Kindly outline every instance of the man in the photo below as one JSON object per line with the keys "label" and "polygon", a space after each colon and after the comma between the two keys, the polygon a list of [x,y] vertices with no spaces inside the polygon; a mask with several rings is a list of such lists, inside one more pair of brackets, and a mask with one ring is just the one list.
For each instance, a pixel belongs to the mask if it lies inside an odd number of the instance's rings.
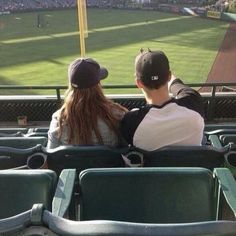
{"label": "man", "polygon": [[[149,50],[146,52],[142,51],[136,58],[135,63],[136,84],[142,91],[148,104],[139,109],[135,109],[127,113],[121,121],[121,131],[125,139],[129,144],[148,151],[154,150],[169,145],[201,145],[203,136],[204,124],[203,113],[204,113],[202,100],[200,95],[198,92],[187,86],[179,79],[175,78],[171,73],[167,56],[161,51],[153,51]],[[170,97],[169,92],[173,94],[174,97]]]}

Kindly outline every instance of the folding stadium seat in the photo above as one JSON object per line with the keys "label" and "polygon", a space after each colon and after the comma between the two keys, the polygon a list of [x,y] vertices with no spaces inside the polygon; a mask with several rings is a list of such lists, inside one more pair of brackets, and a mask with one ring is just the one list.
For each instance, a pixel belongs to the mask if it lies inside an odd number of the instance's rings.
{"label": "folding stadium seat", "polygon": [[[6,169],[17,168],[26,169],[27,167],[27,160],[33,158],[37,158],[37,156],[40,156],[42,160],[43,155],[45,155],[42,151],[42,146],[40,145],[36,145],[36,146],[29,148],[25,149],[13,148],[4,146],[0,146],[0,170]],[[36,169],[43,165],[43,163],[39,164],[39,162],[38,161],[35,165],[37,164],[37,168]],[[36,162],[36,161],[37,160],[33,161]]]}
{"label": "folding stadium seat", "polygon": [[110,148],[106,146],[72,146],[61,146],[54,149],[50,149],[46,150],[48,168],[54,170],[58,175],[64,169],[72,168],[76,169],[78,173],[85,169],[91,168],[114,167],[124,167],[124,162],[121,155],[122,152],[127,152],[129,148],[120,149]]}
{"label": "folding stadium seat", "polygon": [[15,133],[6,133],[0,132],[0,137],[22,137],[25,135],[19,131]]}
{"label": "folding stadium seat", "polygon": [[31,128],[27,130],[29,131],[25,134],[25,137],[33,137],[40,136],[47,137],[48,135],[48,133],[49,127],[39,127],[35,128]]}
{"label": "folding stadium seat", "polygon": [[31,133],[40,132],[47,133],[49,129],[49,127],[37,127],[35,128],[29,128],[27,132],[27,134]]}
{"label": "folding stadium seat", "polygon": [[217,129],[217,130],[206,132],[205,133],[208,137],[209,142],[210,140],[211,145],[218,148],[222,148],[224,146],[228,145],[230,143],[235,143],[236,145],[236,129]]}
{"label": "folding stadium seat", "polygon": [[37,145],[38,144],[42,144],[40,145],[46,146],[47,142],[47,137],[43,137],[40,136],[36,137],[0,137],[0,146],[4,146],[16,148],[23,148],[21,149],[33,147]]}
{"label": "folding stadium seat", "polygon": [[221,130],[221,129],[225,130],[225,129],[229,130],[232,129],[236,129],[236,123],[228,122],[230,123],[207,123],[206,122],[204,131],[207,132],[215,132],[217,130]]}
{"label": "folding stadium seat", "polygon": [[46,209],[51,210],[59,216],[64,216],[66,209],[68,209],[71,198],[73,198],[72,194],[72,190],[74,186],[75,174],[75,170],[64,170],[59,178],[57,176],[55,172],[51,170],[0,170],[0,187],[1,191],[0,198],[0,219],[10,217],[32,208],[33,204],[39,203],[43,204]]}
{"label": "folding stadium seat", "polygon": [[[223,208],[223,197],[228,201],[233,200],[231,207],[233,214],[233,219],[236,212],[235,203],[236,183],[230,171],[225,168],[219,168],[214,170],[214,175],[210,170],[203,168],[110,168],[106,169],[89,169],[81,172],[80,177],[80,220],[112,220],[133,222],[140,223],[185,223],[207,221],[214,221],[222,218],[222,215],[226,215],[226,207]],[[219,194],[219,190],[224,194]]]}
{"label": "folding stadium seat", "polygon": [[121,155],[122,152],[126,152],[130,149],[127,148],[121,149],[110,148],[105,146],[61,146],[57,148],[53,149],[47,149],[41,145],[36,145],[35,147],[24,149],[5,147],[0,147],[0,169],[7,169],[11,168],[24,169],[38,169],[45,168],[45,165],[50,169],[54,171],[59,175],[63,169],[74,168],[76,169],[78,173],[85,169],[91,168],[112,167],[124,167],[125,165]]}
{"label": "folding stadium seat", "polygon": [[221,142],[223,145],[224,146],[230,143],[236,144],[236,131],[235,134],[223,134],[219,136],[219,138]]}
{"label": "folding stadium seat", "polygon": [[137,162],[134,164],[138,166],[151,167],[203,167],[212,170],[217,167],[222,167],[224,164],[224,154],[229,150],[225,148],[218,149],[208,146],[204,146],[169,146],[165,147],[152,151],[146,151],[141,149],[135,148],[133,152],[129,152],[123,156],[126,162],[131,162],[131,167],[133,162]]}
{"label": "folding stadium seat", "polygon": [[27,128],[0,128],[0,133],[7,134],[14,134],[19,132],[23,134],[25,134],[29,131],[28,130]]}

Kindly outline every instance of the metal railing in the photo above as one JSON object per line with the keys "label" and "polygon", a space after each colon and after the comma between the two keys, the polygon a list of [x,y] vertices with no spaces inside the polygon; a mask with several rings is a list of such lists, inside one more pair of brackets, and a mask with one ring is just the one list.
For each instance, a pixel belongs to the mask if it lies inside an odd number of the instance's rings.
{"label": "metal railing", "polygon": [[[0,85],[0,90],[55,90],[55,94],[58,100],[61,100],[61,90],[65,90],[69,87],[65,86],[29,86],[9,85]],[[191,87],[195,87],[200,88],[200,93],[203,88],[209,88],[211,89],[207,92],[210,92],[212,97],[214,98],[216,94],[217,90],[217,87],[228,87],[228,88],[232,87],[236,87],[236,82],[234,83],[223,83],[219,82],[221,83],[190,83],[186,84],[189,85]],[[133,89],[137,88],[137,86],[133,84],[126,85],[116,84],[108,85],[110,84],[106,85],[102,85],[103,89]],[[236,92],[234,88],[232,88],[232,92]]]}

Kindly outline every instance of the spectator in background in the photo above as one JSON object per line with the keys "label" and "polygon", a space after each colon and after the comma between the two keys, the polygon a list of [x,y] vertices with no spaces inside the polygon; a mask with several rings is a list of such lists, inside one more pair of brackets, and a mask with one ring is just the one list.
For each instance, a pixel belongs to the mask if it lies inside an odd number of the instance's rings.
{"label": "spectator in background", "polygon": [[[136,57],[135,64],[136,84],[142,91],[144,93],[147,105],[139,109],[135,109],[127,113],[124,117],[121,123],[121,132],[128,144],[150,151],[169,145],[201,145],[203,137],[204,124],[203,113],[203,105],[201,97],[199,93],[183,83],[180,79],[175,78],[171,73],[167,56],[161,51],[153,51],[149,50],[146,52],[143,51]],[[173,94],[174,98],[170,97],[169,91]]]}
{"label": "spectator in background", "polygon": [[108,75],[108,71],[100,66],[97,62],[90,58],[84,59],[77,59],[71,63],[68,69],[69,87],[66,93],[63,107],[53,114],[48,134],[48,148],[55,148],[61,145],[99,145],[118,146],[120,138],[119,129],[119,123],[126,111],[126,109],[119,105],[114,103],[106,98],[103,92],[100,84],[100,80],[106,78]]}

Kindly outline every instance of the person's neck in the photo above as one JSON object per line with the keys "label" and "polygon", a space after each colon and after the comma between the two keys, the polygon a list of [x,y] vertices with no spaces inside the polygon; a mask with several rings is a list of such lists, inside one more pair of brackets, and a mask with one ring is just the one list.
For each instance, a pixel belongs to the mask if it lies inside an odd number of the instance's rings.
{"label": "person's neck", "polygon": [[166,87],[161,87],[161,88],[153,90],[143,91],[144,93],[147,104],[151,104],[160,106],[162,105],[171,99],[171,97],[169,95],[168,89],[164,88]]}

